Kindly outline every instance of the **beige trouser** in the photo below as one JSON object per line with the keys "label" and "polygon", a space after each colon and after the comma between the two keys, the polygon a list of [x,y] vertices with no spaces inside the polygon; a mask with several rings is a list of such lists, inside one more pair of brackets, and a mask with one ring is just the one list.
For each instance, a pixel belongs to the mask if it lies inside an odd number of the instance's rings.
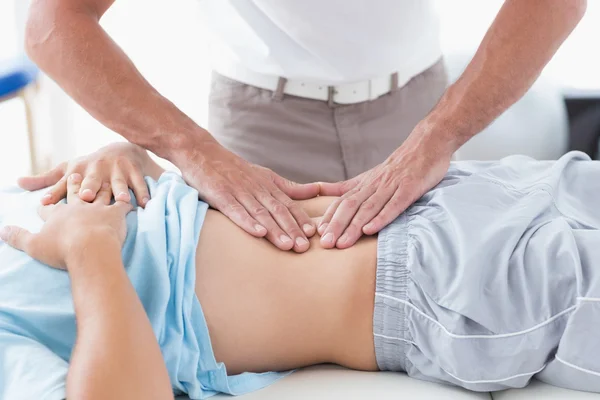
{"label": "beige trouser", "polygon": [[351,105],[331,105],[324,101],[301,98],[250,86],[213,73],[209,104],[209,130],[222,145],[250,162],[267,167],[284,177],[300,183],[319,181],[335,182],[353,177],[384,161],[408,136],[414,127],[433,108],[445,89],[447,78],[442,59],[436,64],[412,79],[404,86],[375,100]]}

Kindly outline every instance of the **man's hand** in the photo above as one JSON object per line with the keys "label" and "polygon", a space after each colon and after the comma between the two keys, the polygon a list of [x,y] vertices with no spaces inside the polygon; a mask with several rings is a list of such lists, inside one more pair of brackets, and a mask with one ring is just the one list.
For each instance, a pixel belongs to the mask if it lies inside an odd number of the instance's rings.
{"label": "man's hand", "polygon": [[127,202],[131,200],[129,188],[133,190],[139,205],[144,207],[150,196],[143,175],[152,175],[150,170],[157,167],[145,150],[138,146],[130,143],[115,143],[104,147],[89,155],[67,162],[62,163],[50,171],[38,176],[19,178],[18,185],[25,190],[36,190],[53,186],[42,199],[42,205],[55,204],[67,196],[67,177],[77,173],[83,176],[79,196],[84,201],[91,202],[95,200],[103,184],[110,184],[115,200]]}
{"label": "man's hand", "polygon": [[351,180],[334,184],[324,184],[320,194],[343,196],[340,200],[330,206],[319,228],[322,245],[327,248],[352,246],[362,234],[374,234],[394,219],[412,203],[440,181],[447,170],[452,153],[489,124],[523,95],[539,75],[546,64],[584,15],[587,5],[587,0],[506,0],[480,45],[479,49],[459,79],[448,88],[438,103],[425,119],[419,123],[405,143],[382,164]]}
{"label": "man's hand", "polygon": [[327,208],[319,227],[322,247],[331,248],[336,246],[341,249],[350,247],[364,234],[373,235],[389,224],[427,191],[440,182],[447,171],[452,153],[451,149],[440,151],[439,147],[420,140],[414,132],[410,138],[383,163],[350,180],[336,183],[322,183],[321,195],[342,196]]}
{"label": "man's hand", "polygon": [[319,194],[319,184],[297,184],[283,178],[268,169],[249,163],[225,149],[215,142],[204,143],[197,152],[188,152],[175,163],[181,168],[183,176],[187,183],[198,190],[202,199],[220,211],[248,233],[256,237],[264,237],[280,249],[304,252],[310,247],[307,238],[315,234],[316,229],[312,221],[303,209],[292,200],[312,198]]}
{"label": "man's hand", "polygon": [[123,244],[127,231],[125,216],[132,208],[131,204],[122,201],[118,201],[111,205],[112,194],[110,186],[106,183],[102,186],[93,203],[90,204],[80,199],[79,194],[82,181],[81,174],[72,174],[67,181],[67,204],[40,206],[39,213],[45,223],[39,233],[34,234],[22,228],[14,226],[3,227],[0,231],[0,238],[13,247],[26,253],[41,262],[55,268],[66,269],[68,258],[87,250],[80,246],[84,239],[92,237],[96,242],[100,239],[114,242],[118,248]]}

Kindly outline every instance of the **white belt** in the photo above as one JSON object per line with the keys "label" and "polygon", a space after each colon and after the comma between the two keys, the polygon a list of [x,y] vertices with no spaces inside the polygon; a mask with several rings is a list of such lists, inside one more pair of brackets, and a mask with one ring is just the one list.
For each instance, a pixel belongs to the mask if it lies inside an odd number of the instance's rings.
{"label": "white belt", "polygon": [[330,86],[297,80],[280,78],[276,76],[261,74],[237,65],[226,68],[216,68],[218,73],[236,81],[249,85],[275,92],[283,87],[282,93],[290,95],[311,99],[327,101],[338,104],[353,104],[373,100],[392,91],[396,88],[404,86],[413,76],[403,77],[396,73],[382,77],[354,83],[347,83]]}

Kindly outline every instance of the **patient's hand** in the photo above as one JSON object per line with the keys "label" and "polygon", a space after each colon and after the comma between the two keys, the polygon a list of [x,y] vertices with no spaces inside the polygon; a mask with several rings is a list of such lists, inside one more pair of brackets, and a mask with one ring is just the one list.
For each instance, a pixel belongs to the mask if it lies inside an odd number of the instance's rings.
{"label": "patient's hand", "polygon": [[72,174],[67,181],[67,204],[48,205],[40,207],[39,213],[45,223],[39,233],[33,234],[22,228],[14,226],[4,227],[0,232],[0,239],[17,249],[25,252],[32,257],[43,263],[56,268],[65,269],[68,261],[69,257],[82,256],[90,244],[94,245],[104,241],[112,242],[121,247],[126,237],[127,229],[125,216],[132,208],[131,204],[122,201],[118,201],[111,205],[112,192],[109,184],[103,185],[98,192],[95,200],[91,204],[84,201],[78,196],[82,183],[82,177],[78,174]]}
{"label": "patient's hand", "polygon": [[84,177],[79,194],[80,198],[88,203],[94,201],[103,183],[109,183],[112,188],[112,192],[116,200],[128,202],[131,200],[128,188],[133,190],[139,205],[144,207],[150,197],[146,183],[143,177],[147,175],[154,176],[158,167],[150,158],[145,150],[138,146],[130,143],[125,142],[108,145],[89,155],[59,165],[50,171],[38,176],[20,178],[18,183],[21,188],[28,190],[36,190],[52,186],[42,200],[43,205],[55,204],[67,195],[67,177],[75,173],[80,174]]}

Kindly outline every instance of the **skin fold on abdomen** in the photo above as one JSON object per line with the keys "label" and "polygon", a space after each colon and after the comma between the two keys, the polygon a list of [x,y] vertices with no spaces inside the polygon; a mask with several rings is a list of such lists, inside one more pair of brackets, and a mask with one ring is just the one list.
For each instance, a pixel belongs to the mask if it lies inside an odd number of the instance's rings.
{"label": "skin fold on abdomen", "polygon": [[376,370],[373,342],[372,326],[376,261],[376,237],[366,238],[347,250],[325,250],[319,245],[317,237],[311,239],[311,249],[303,254],[280,251],[263,239],[253,238],[218,212],[209,209],[200,236],[196,257],[197,270],[196,293],[203,308],[217,361],[224,362],[230,375],[245,372],[281,371],[319,363],[336,363],[353,369]]}

